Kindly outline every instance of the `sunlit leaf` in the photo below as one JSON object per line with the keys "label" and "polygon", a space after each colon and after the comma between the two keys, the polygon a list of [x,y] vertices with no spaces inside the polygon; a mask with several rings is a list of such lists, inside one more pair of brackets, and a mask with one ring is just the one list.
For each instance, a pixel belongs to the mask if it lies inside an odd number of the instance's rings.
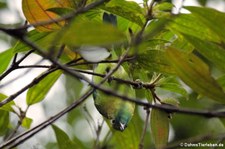
{"label": "sunlit leaf", "polygon": [[200,21],[212,31],[218,35],[220,39],[224,42],[225,40],[225,31],[224,27],[225,21],[225,13],[214,9],[205,7],[206,8],[200,7],[189,6],[184,8],[188,9],[187,10],[191,11],[191,13],[197,18],[195,19]]}
{"label": "sunlit leaf", "polygon": [[21,126],[27,129],[29,129],[33,121],[33,119],[26,117],[25,117],[22,122]]}
{"label": "sunlit leaf", "polygon": [[42,80],[36,85],[29,89],[27,93],[26,100],[27,104],[30,105],[37,103],[43,100],[51,88],[58,79],[62,73],[61,71],[56,71],[50,74]]}
{"label": "sunlit leaf", "polygon": [[208,66],[200,59],[196,56],[192,54],[188,55],[178,50],[171,47],[166,50],[168,62],[173,66],[176,71],[177,75],[188,85],[195,91],[202,95],[206,96],[221,103],[225,103],[224,96],[225,98],[225,94],[222,89],[215,80],[210,74]]}
{"label": "sunlit leaf", "polygon": [[[15,103],[14,101],[10,101],[10,102],[1,107],[0,106],[0,110],[3,110],[9,112],[14,112],[13,108],[11,107],[16,104]],[[0,94],[0,101],[2,101],[7,98],[7,96],[1,93]]]}
{"label": "sunlit leaf", "polygon": [[169,135],[169,124],[168,113],[165,113],[167,112],[156,109],[152,109],[151,112],[150,123],[151,131],[153,139],[156,149],[160,149],[167,144]]}
{"label": "sunlit leaf", "polygon": [[5,51],[0,53],[0,74],[2,74],[7,68],[13,56],[12,48],[9,49]]}
{"label": "sunlit leaf", "polygon": [[77,148],[77,146],[73,143],[75,142],[72,142],[67,134],[61,129],[55,125],[52,125],[53,131],[54,129],[55,134],[59,149],[68,149]]}
{"label": "sunlit leaf", "polygon": [[48,11],[47,10],[47,9],[59,7],[59,8],[62,7],[62,8],[66,7],[70,7],[74,6],[72,5],[73,3],[69,0],[53,0],[49,1],[41,0],[34,0],[36,1],[30,0],[22,0],[22,6],[23,12],[27,20],[32,24],[49,21],[52,21],[52,23],[47,25],[42,25],[35,28],[39,31],[48,31],[57,30],[61,28],[65,23],[65,21],[57,22],[54,20],[56,19],[60,17],[60,16],[52,12]]}
{"label": "sunlit leaf", "polygon": [[64,34],[61,39],[62,39],[62,42],[71,46],[88,45],[108,45],[116,43],[119,43],[126,40],[126,36],[120,31],[115,27],[109,24],[86,21],[84,21],[80,22],[75,20],[74,21],[69,27],[64,30],[63,29]]}
{"label": "sunlit leaf", "polygon": [[[155,37],[158,37],[156,36],[163,33],[166,26],[170,21],[169,19],[165,18],[161,18],[159,19],[155,19],[150,22],[145,30],[144,35],[146,39],[158,39]],[[166,37],[163,36],[159,38],[157,38],[162,40]]]}
{"label": "sunlit leaf", "polygon": [[202,22],[192,14],[180,14],[176,16],[174,17],[176,18],[172,19],[172,20],[168,27],[169,27],[170,31],[171,30],[175,33],[179,33],[186,34],[192,36],[193,36],[202,40],[212,41],[215,42],[220,43],[220,37],[216,34]]}
{"label": "sunlit leaf", "polygon": [[160,18],[167,17],[167,18],[171,16],[171,12],[173,7],[174,7],[172,3],[167,2],[164,2],[156,4],[153,8],[153,16],[156,18]]}

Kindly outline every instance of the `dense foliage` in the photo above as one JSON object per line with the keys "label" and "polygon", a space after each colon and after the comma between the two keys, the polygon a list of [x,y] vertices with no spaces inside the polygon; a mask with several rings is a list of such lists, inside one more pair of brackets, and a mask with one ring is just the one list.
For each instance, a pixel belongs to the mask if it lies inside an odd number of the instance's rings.
{"label": "dense foliage", "polygon": [[[195,146],[220,147],[224,146],[225,132],[224,109],[225,99],[225,13],[215,9],[206,7],[207,0],[196,1],[202,6],[182,6],[179,8],[169,0],[144,0],[140,5],[136,2],[123,0],[29,0],[22,0],[22,10],[27,22],[10,25],[0,22],[1,40],[6,42],[10,38],[12,46],[0,53],[0,127],[1,143],[0,148],[20,147],[22,143],[32,141],[38,133],[51,130],[55,135],[53,140],[48,136],[44,136],[45,143],[40,145],[44,148],[57,148],[61,149],[80,148],[124,149],[163,148],[180,148],[184,146]],[[96,120],[93,110],[94,103],[92,97],[96,90],[107,94],[111,98],[117,98],[119,102],[115,104],[112,101],[112,107],[128,101],[135,103],[136,107],[131,120],[126,128],[113,128],[109,119]],[[44,70],[37,76],[33,76],[32,81],[22,84],[19,90],[9,95],[5,94],[3,89],[20,77],[5,83],[4,80],[12,73],[25,68],[27,73],[33,73],[29,70],[40,69]],[[32,125],[34,117],[28,117],[27,113],[37,104],[42,105],[47,113],[60,103],[65,103],[64,108],[58,109],[57,113],[53,113],[37,125]],[[62,80],[59,90],[65,90],[65,96],[61,99],[54,97],[50,104],[45,101],[49,98],[48,94],[55,86],[56,82]],[[34,64],[24,63],[29,57],[34,55],[43,58],[40,62]],[[26,92],[26,107],[24,110],[18,103],[18,96]],[[102,67],[108,65],[113,66],[109,71],[92,71],[100,62]],[[0,0],[0,11],[7,8],[6,2]],[[92,81],[91,76],[101,78],[99,82]],[[48,60],[48,64],[42,65],[43,60]],[[113,87],[109,88],[112,81],[116,82]],[[121,68],[125,71],[126,75],[122,75]],[[87,124],[88,128],[82,126],[83,122]],[[65,128],[59,127],[62,122]],[[100,94],[100,98],[106,94]],[[91,138],[89,131],[92,130]],[[127,86],[127,91],[123,89]],[[84,140],[82,136],[87,136]],[[37,142],[42,142],[37,138]],[[92,107],[87,106],[91,103]],[[104,82],[108,83],[107,87]]]}

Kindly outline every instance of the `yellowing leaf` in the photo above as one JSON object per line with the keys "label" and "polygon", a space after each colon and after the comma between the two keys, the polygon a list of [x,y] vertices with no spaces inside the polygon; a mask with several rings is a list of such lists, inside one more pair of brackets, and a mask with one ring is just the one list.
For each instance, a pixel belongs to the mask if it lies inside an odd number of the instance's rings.
{"label": "yellowing leaf", "polygon": [[65,23],[64,21],[60,22],[58,22],[54,21],[54,20],[60,16],[50,11],[48,11],[48,9],[53,8],[61,8],[72,7],[72,2],[71,4],[70,0],[47,0],[49,1],[41,0],[22,0],[22,6],[23,12],[28,22],[29,22],[32,24],[49,21],[53,21],[53,22],[52,24],[44,25],[36,27],[38,31],[44,31],[44,32],[48,31],[57,30],[61,28]]}
{"label": "yellowing leaf", "polygon": [[202,95],[206,96],[221,103],[225,103],[225,94],[222,89],[216,81],[210,74],[208,66],[200,59],[196,56],[193,54],[186,54],[174,48],[169,47],[166,51],[168,60],[170,63],[174,68],[178,76],[188,85],[195,91]]}
{"label": "yellowing leaf", "polygon": [[167,144],[169,135],[169,124],[168,113],[165,113],[167,112],[156,109],[152,109],[151,112],[150,124],[151,128],[151,134],[152,132],[153,139],[156,149],[160,149]]}

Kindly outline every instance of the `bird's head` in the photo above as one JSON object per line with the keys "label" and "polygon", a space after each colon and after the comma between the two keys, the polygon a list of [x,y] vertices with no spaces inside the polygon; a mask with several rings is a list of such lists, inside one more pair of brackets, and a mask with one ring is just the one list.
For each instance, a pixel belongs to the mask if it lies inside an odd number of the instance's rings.
{"label": "bird's head", "polygon": [[113,121],[112,119],[112,124],[113,128],[120,131],[124,131],[127,126],[127,125],[130,120],[130,116],[126,115],[117,115]]}

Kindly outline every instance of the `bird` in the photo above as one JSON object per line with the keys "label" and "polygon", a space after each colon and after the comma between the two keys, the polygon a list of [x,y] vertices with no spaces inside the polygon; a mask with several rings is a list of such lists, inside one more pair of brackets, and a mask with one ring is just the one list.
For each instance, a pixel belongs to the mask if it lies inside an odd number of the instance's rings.
{"label": "bird", "polygon": [[[102,116],[112,121],[111,122],[112,126],[115,130],[124,131],[132,117],[135,109],[135,104],[129,101],[125,101],[119,98],[105,93],[97,89],[94,90],[93,97],[95,106],[99,113],[103,115]],[[109,79],[103,83],[101,87],[103,87],[111,90],[121,95],[134,97],[135,96],[135,92],[132,86],[127,84],[123,84],[113,79]],[[111,69],[115,68],[117,64],[113,63],[99,63],[94,70],[95,73],[102,74],[106,75]],[[116,71],[111,78],[130,79],[129,75],[128,74],[122,66],[120,66]],[[93,82],[97,84],[101,82],[104,78],[97,76],[93,76]]]}

